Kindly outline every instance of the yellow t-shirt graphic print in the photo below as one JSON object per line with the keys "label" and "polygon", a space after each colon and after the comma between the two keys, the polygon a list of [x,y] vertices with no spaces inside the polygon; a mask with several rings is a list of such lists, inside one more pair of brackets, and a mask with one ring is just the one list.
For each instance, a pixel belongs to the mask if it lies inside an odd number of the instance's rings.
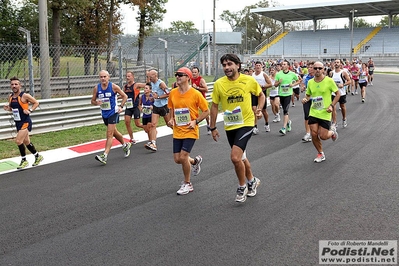
{"label": "yellow t-shirt graphic print", "polygon": [[225,124],[225,130],[231,130],[247,126],[253,127],[255,122],[255,117],[252,108],[251,95],[259,96],[262,91],[260,86],[253,77],[246,75],[240,74],[239,78],[233,81],[229,80],[226,76],[219,79],[214,83],[214,88],[212,94],[212,101],[216,104],[221,104],[222,109],[225,116],[224,118]]}

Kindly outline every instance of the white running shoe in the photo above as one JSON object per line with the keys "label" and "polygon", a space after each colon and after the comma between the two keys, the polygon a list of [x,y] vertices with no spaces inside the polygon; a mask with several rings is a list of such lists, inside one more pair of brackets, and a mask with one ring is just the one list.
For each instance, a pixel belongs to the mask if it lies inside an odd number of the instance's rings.
{"label": "white running shoe", "polygon": [[311,142],[312,140],[310,133],[306,133],[302,139],[302,141],[307,142]]}
{"label": "white running shoe", "polygon": [[314,160],[314,162],[319,163],[323,161],[325,161],[326,158],[325,157],[324,152],[320,153],[318,153],[317,156]]}
{"label": "white running shoe", "polygon": [[256,127],[254,127],[253,132],[254,135],[258,135],[259,133],[259,129]]}
{"label": "white running shoe", "polygon": [[338,139],[338,135],[336,127],[331,127],[332,132],[333,130],[333,135],[331,137],[332,140],[335,141]]}
{"label": "white running shoe", "polygon": [[123,150],[125,154],[124,155],[125,157],[129,157],[130,153],[130,149],[132,145],[132,144],[131,142],[127,142],[126,142],[124,147],[123,145]]}
{"label": "white running shoe", "polygon": [[266,132],[270,132],[270,125],[265,125],[264,127]]}
{"label": "white running shoe", "polygon": [[257,188],[260,184],[261,183],[259,179],[255,177],[254,178],[251,183],[249,183],[247,184],[248,188],[248,191],[247,196],[250,197],[254,197],[257,193]]}
{"label": "white running shoe", "polygon": [[241,202],[241,203],[246,201],[247,197],[248,189],[246,185],[244,188],[238,187],[240,188],[237,188],[236,202]]}
{"label": "white running shoe", "polygon": [[188,194],[188,193],[193,191],[193,187],[191,183],[187,183],[183,181],[180,188],[177,192],[178,195],[184,195]]}
{"label": "white running shoe", "polygon": [[192,165],[192,172],[194,176],[196,176],[200,173],[201,169],[201,167],[200,166],[203,160],[201,156],[199,155],[198,154],[195,158],[196,163]]}

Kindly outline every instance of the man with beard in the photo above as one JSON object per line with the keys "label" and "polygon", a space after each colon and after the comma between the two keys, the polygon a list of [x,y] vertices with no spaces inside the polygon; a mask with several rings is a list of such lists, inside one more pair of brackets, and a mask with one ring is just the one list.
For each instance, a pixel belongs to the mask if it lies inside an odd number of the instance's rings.
{"label": "man with beard", "polygon": [[251,95],[258,95],[258,105],[256,109],[256,115],[259,119],[262,115],[262,109],[265,103],[265,97],[259,84],[252,76],[240,74],[241,68],[241,60],[234,54],[226,54],[221,57],[220,62],[222,64],[225,76],[217,80],[214,84],[214,88],[212,94],[211,119],[210,124],[212,136],[215,141],[220,137],[216,125],[219,104],[221,104],[221,108],[224,114],[224,126],[231,151],[230,157],[235,169],[239,184],[236,197],[236,202],[246,202],[247,196],[252,197],[256,195],[256,190],[260,183],[259,179],[253,176],[250,163],[246,155],[246,147],[254,129],[255,117],[252,107],[251,99]]}

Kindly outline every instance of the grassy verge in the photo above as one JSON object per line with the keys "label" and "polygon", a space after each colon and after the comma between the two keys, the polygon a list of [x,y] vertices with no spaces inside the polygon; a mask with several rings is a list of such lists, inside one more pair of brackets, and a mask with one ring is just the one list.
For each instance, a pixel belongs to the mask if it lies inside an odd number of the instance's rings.
{"label": "grassy verge", "polygon": [[[40,134],[30,136],[31,141],[39,152],[49,150],[65,147],[72,146],[96,140],[105,139],[106,135],[106,127],[102,124],[97,125],[82,127],[60,131]],[[13,139],[9,140],[0,140],[0,159],[2,159],[20,156],[19,150],[15,143]],[[118,129],[123,135],[128,134],[123,120],[117,126]],[[133,131],[136,132],[143,130],[133,126]],[[163,119],[160,119],[159,124],[160,126],[164,125]],[[29,152],[27,149],[27,155]]]}

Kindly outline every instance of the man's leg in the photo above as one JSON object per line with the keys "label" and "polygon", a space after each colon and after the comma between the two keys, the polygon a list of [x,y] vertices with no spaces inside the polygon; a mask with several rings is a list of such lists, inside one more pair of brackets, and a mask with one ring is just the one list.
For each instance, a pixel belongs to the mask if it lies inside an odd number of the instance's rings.
{"label": "man's leg", "polygon": [[239,147],[235,145],[232,146],[231,155],[231,160],[234,166],[235,170],[238,180],[240,186],[245,186],[246,184],[246,172],[245,165],[242,159],[243,153],[242,149]]}

